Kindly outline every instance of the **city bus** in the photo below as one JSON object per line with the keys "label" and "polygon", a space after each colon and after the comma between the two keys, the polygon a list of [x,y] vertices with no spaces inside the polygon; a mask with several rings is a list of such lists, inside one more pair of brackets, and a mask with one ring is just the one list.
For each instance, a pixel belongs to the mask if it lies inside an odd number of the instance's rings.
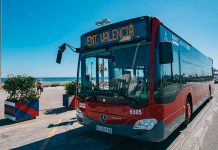
{"label": "city bus", "polygon": [[213,60],[202,53],[162,23],[157,17],[143,16],[104,26],[86,33],[81,36],[81,45],[78,50],[79,56],[77,78],[78,84],[76,98],[78,102],[77,113],[77,119],[80,124],[92,127],[96,131],[105,133],[125,136],[144,141],[160,142],[164,140],[178,127],[183,124],[187,126],[194,111],[196,111],[206,100],[210,100],[214,91],[213,70]]}

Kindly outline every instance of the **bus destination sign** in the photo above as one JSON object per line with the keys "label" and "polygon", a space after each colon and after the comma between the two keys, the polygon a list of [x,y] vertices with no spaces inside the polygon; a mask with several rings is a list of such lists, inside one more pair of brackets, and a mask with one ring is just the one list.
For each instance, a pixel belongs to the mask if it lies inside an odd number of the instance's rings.
{"label": "bus destination sign", "polygon": [[119,43],[136,40],[139,39],[146,38],[147,31],[146,30],[146,22],[145,18],[141,19],[138,19],[138,18],[134,20],[129,20],[122,22],[106,26],[95,30],[85,34],[81,36],[81,48],[95,48],[108,45],[111,44]]}

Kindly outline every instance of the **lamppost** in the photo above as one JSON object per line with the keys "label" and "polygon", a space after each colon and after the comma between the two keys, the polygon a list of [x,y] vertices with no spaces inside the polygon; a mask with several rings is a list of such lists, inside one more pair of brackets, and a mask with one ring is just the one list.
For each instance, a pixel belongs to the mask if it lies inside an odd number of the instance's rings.
{"label": "lamppost", "polygon": [[97,25],[102,27],[103,26],[106,24],[110,23],[111,22],[110,19],[106,18],[101,21],[97,21],[96,24]]}
{"label": "lamppost", "polygon": [[0,0],[0,85],[1,83],[2,73],[1,69],[2,69],[1,67],[2,63],[1,65],[2,59],[2,42],[1,44],[2,40],[2,0]]}
{"label": "lamppost", "polygon": [[[110,19],[106,18],[101,21],[97,21],[96,24],[97,26],[101,26],[102,27],[106,24],[110,23],[112,21]],[[100,64],[100,68],[101,78],[101,82],[104,83],[104,70],[105,72],[104,63],[104,58],[102,61],[102,64]]]}
{"label": "lamppost", "polygon": [[93,79],[92,72],[92,68],[93,62],[91,62],[91,81]]}

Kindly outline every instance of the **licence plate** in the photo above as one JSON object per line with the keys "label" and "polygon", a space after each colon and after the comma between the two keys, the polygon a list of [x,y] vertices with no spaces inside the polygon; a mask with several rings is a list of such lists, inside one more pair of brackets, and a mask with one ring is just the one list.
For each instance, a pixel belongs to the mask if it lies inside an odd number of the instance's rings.
{"label": "licence plate", "polygon": [[112,134],[112,128],[104,127],[105,126],[96,125],[96,130],[99,131],[110,134]]}

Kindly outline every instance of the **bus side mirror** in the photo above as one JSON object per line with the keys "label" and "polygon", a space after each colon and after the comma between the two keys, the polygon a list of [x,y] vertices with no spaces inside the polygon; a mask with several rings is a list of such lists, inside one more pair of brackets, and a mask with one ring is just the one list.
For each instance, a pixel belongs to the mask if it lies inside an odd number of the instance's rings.
{"label": "bus side mirror", "polygon": [[60,64],[61,62],[62,56],[62,52],[63,54],[62,50],[58,50],[56,61],[56,63]]}
{"label": "bus side mirror", "polygon": [[165,64],[172,63],[173,61],[173,47],[171,42],[160,42],[159,45],[159,51],[160,49],[159,54],[160,65],[161,64]]}
{"label": "bus side mirror", "polygon": [[57,55],[56,62],[57,63],[59,63],[60,65],[62,58],[62,54],[66,49],[67,44],[65,43],[63,43],[59,48]]}

